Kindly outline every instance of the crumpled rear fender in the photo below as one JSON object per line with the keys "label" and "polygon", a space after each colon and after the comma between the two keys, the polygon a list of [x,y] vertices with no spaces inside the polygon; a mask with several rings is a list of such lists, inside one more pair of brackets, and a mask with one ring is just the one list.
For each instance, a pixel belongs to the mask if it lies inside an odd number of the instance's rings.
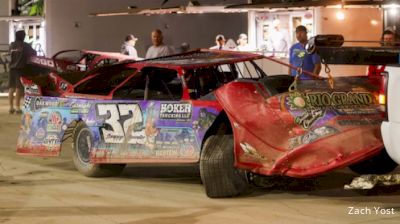
{"label": "crumpled rear fender", "polygon": [[[238,81],[227,84],[216,91],[216,97],[227,114],[232,125],[235,141],[235,166],[257,173],[267,175],[286,175],[296,177],[305,177],[317,175],[338,168],[353,164],[373,156],[383,149],[379,128],[380,114],[373,114],[365,117],[356,115],[352,116],[347,114],[342,115],[329,111],[308,130],[295,123],[295,116],[288,111],[287,107],[283,106],[287,98],[286,93],[270,96],[260,83],[253,81]],[[357,123],[359,119],[364,122]]]}

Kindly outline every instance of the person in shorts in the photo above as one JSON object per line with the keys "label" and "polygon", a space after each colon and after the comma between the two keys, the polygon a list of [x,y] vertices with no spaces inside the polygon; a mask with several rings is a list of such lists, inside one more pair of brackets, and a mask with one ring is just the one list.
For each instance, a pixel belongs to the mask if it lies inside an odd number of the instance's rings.
{"label": "person in shorts", "polygon": [[[36,55],[35,51],[29,44],[24,42],[25,36],[25,31],[21,30],[15,33],[15,41],[11,43],[9,49],[9,53],[11,57],[10,65],[9,66],[10,70],[9,81],[9,113],[12,114],[16,113],[21,114],[22,112],[20,108],[20,102],[23,95],[24,90],[20,80],[21,76],[23,76],[26,71],[27,63],[32,56]],[[15,105],[14,102],[14,92],[15,94]]]}

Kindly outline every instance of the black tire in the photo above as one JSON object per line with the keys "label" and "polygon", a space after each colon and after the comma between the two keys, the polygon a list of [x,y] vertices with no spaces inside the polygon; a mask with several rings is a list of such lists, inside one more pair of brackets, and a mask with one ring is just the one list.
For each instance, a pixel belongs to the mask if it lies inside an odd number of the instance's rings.
{"label": "black tire", "polygon": [[205,188],[206,193],[208,197],[213,198],[233,197],[245,193],[249,190],[249,184],[246,172],[235,168],[234,163],[233,139],[232,135],[213,135],[208,137],[203,146],[200,159],[200,171],[201,179]]}
{"label": "black tire", "polygon": [[358,174],[385,174],[390,172],[394,170],[399,165],[391,159],[387,153],[385,148],[383,149],[382,149],[380,153],[373,157],[367,160],[362,161],[362,162],[349,166],[350,169],[354,172]]}
{"label": "black tire", "polygon": [[90,162],[90,149],[93,142],[93,135],[89,128],[82,122],[79,122],[74,130],[73,137],[73,162],[76,169],[81,173],[86,176],[91,177],[105,177],[116,176],[120,174],[123,170],[126,164],[94,164]]}

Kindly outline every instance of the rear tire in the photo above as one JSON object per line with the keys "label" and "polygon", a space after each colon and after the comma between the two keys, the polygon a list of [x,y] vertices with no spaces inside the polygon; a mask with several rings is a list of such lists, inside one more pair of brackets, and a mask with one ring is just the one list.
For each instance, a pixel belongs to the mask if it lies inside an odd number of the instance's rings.
{"label": "rear tire", "polygon": [[73,160],[75,168],[81,173],[86,176],[91,177],[105,177],[116,176],[120,174],[123,170],[126,164],[95,164],[91,163],[90,158],[90,152],[92,147],[93,141],[93,135],[91,131],[83,122],[79,122],[74,130],[73,137],[74,137],[73,144]]}
{"label": "rear tire", "polygon": [[211,198],[233,197],[245,193],[249,188],[249,184],[246,172],[235,168],[234,165],[234,152],[233,135],[213,135],[208,137],[203,146],[200,159],[200,171],[201,179],[205,188],[207,196]]}
{"label": "rear tire", "polygon": [[391,159],[387,153],[385,147],[380,153],[373,157],[367,160],[365,160],[359,163],[349,166],[350,169],[354,172],[358,174],[385,174],[390,172],[394,170],[399,165]]}

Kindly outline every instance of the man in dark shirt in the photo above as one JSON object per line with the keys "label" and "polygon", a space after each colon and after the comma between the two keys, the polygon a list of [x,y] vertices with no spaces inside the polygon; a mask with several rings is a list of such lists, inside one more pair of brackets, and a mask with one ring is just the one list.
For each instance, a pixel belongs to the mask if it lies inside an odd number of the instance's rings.
{"label": "man in dark shirt", "polygon": [[[9,67],[10,67],[9,84],[9,104],[10,106],[9,113],[12,114],[14,113],[21,114],[22,112],[20,108],[20,103],[23,93],[23,87],[20,80],[20,77],[23,76],[26,71],[27,63],[31,56],[37,55],[36,53],[29,44],[24,42],[25,36],[25,32],[21,30],[16,32],[15,35],[16,40],[10,44],[9,51],[11,57],[11,61]],[[14,109],[14,91],[15,93],[15,100],[16,100]]]}

